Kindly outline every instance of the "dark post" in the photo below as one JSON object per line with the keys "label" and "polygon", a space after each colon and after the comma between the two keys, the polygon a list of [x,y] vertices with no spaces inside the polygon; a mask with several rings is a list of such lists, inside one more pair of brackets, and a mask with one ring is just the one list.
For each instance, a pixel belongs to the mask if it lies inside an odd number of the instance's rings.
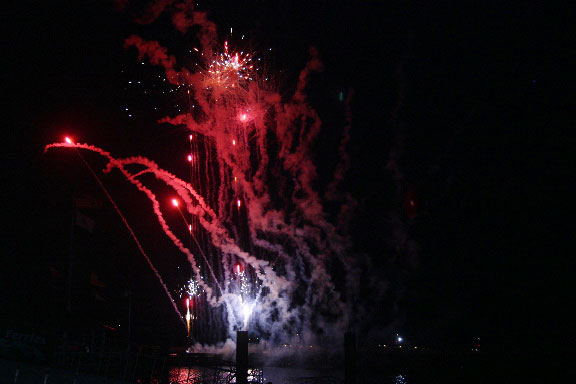
{"label": "dark post", "polygon": [[71,223],[69,239],[68,271],[67,275],[66,290],[66,306],[69,317],[70,318],[72,302],[72,288],[73,284],[74,262],[74,253],[75,249],[74,245],[75,229],[77,217],[76,208],[75,195],[75,191],[73,188],[72,193],[72,202]]}
{"label": "dark post", "polygon": [[237,331],[236,356],[236,384],[247,384],[248,362],[248,335],[247,331]]}
{"label": "dark post", "polygon": [[127,352],[129,353],[131,350],[131,336],[132,328],[131,330],[132,324],[132,291],[131,286],[129,286],[127,291],[128,297],[128,320],[127,341]]}
{"label": "dark post", "polygon": [[355,336],[354,332],[345,332],[345,384],[356,384],[356,345]]}

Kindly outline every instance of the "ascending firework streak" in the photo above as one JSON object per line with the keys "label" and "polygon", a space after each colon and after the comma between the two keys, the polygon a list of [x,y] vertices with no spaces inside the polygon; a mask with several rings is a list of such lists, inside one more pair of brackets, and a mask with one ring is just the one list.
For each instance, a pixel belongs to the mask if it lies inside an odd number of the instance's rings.
{"label": "ascending firework streak", "polygon": [[[229,336],[237,329],[249,327],[263,338],[275,340],[296,334],[305,335],[346,326],[349,316],[344,303],[355,296],[355,275],[348,273],[346,283],[337,288],[331,275],[332,269],[347,270],[350,264],[346,251],[349,247],[347,237],[340,232],[337,223],[330,222],[324,212],[321,195],[314,187],[317,172],[312,159],[312,149],[321,127],[319,116],[306,102],[305,88],[310,73],[322,67],[315,50],[301,74],[293,96],[286,101],[271,86],[271,82],[259,72],[252,55],[234,51],[226,41],[222,53],[215,55],[215,26],[200,12],[192,12],[190,23],[200,25],[203,56],[198,57],[200,70],[194,73],[185,68],[178,71],[174,68],[176,61],[156,42],[147,42],[136,36],[126,39],[126,47],[137,47],[141,59],[148,57],[151,63],[165,67],[167,81],[185,90],[192,103],[189,112],[163,118],[160,122],[187,127],[191,132],[188,137],[190,152],[183,156],[190,164],[190,181],[186,182],[144,157],[115,158],[109,153],[92,145],[67,142],[48,145],[46,149],[68,147],[96,152],[108,161],[104,173],[117,169],[139,190],[147,196],[164,232],[187,258],[192,268],[192,279],[201,290],[202,299],[212,307],[224,307],[221,320],[211,317],[211,329],[219,320]],[[190,237],[186,246],[164,218],[163,207],[155,193],[141,180],[143,175],[152,175],[174,191],[173,203],[182,216]]]}
{"label": "ascending firework streak", "polygon": [[[112,205],[122,220],[136,244],[139,250],[156,276],[162,286],[164,291],[168,297],[180,320],[183,320],[166,285],[163,280],[160,274],[153,264],[149,257],[142,247],[142,246],[132,228],[104,185],[101,180],[89,164],[80,153],[76,151],[77,154],[93,176]],[[65,143],[70,146],[74,143],[70,137],[65,137]],[[46,147],[46,151],[49,147],[49,146]]]}
{"label": "ascending firework streak", "polygon": [[[239,289],[240,293],[238,296],[240,302],[243,321],[244,321],[244,329],[246,329],[251,315],[254,307],[256,303],[257,299],[256,299],[251,303],[249,302],[250,292],[250,288],[245,271],[243,271],[239,263],[236,266],[237,273],[240,279],[240,285]],[[261,291],[259,289],[259,294]]]}
{"label": "ascending firework streak", "polygon": [[191,319],[190,306],[190,298],[187,298],[186,301],[186,305],[187,311],[186,316],[187,334],[189,338],[190,336],[191,327],[190,324]]}

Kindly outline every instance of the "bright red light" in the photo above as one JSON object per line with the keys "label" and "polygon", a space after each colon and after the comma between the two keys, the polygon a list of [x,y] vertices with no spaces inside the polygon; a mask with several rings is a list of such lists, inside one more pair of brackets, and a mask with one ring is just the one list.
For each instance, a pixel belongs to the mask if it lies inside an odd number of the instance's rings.
{"label": "bright red light", "polygon": [[241,206],[241,201],[239,198],[237,201],[237,207],[240,208]]}
{"label": "bright red light", "polygon": [[239,116],[239,120],[243,122],[247,121],[248,117],[247,114],[242,114]]}
{"label": "bright red light", "polygon": [[192,231],[192,225],[190,224],[189,223],[188,227],[190,234]]}
{"label": "bright red light", "polygon": [[234,139],[233,138],[232,143],[235,147],[236,143],[236,140]]}
{"label": "bright red light", "polygon": [[72,144],[72,141],[70,137],[66,136],[65,138],[65,142],[69,144]]}
{"label": "bright red light", "polygon": [[188,297],[186,300],[186,307],[189,308],[190,306],[190,300]]}
{"label": "bright red light", "polygon": [[172,199],[172,204],[176,207],[180,206],[179,205],[179,203],[177,199]]}
{"label": "bright red light", "polygon": [[192,141],[193,140],[193,136],[191,133],[189,136],[189,141]]}
{"label": "bright red light", "polygon": [[190,153],[187,157],[188,161],[191,162],[192,162],[192,156]]}
{"label": "bright red light", "polygon": [[240,274],[242,269],[241,270],[241,266],[240,264],[236,264],[236,273],[239,274]]}

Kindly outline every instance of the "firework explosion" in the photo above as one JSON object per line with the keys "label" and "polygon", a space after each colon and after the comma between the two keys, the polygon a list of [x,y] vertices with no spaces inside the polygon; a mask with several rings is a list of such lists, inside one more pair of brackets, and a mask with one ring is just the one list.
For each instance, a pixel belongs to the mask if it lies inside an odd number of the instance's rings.
{"label": "firework explosion", "polygon": [[[48,145],[46,149],[66,147],[96,152],[107,160],[105,173],[117,170],[151,201],[152,209],[165,234],[188,259],[193,276],[179,294],[187,299],[186,320],[207,330],[222,328],[227,339],[238,329],[247,329],[262,339],[285,342],[293,337],[310,340],[316,335],[340,331],[349,326],[354,307],[356,277],[348,255],[349,241],[341,229],[342,222],[330,222],[324,210],[321,194],[313,187],[318,172],[312,160],[312,148],[322,126],[319,116],[306,100],[305,88],[311,72],[320,70],[322,66],[315,50],[302,71],[292,97],[282,97],[256,65],[252,54],[233,50],[227,42],[217,44],[216,27],[202,12],[188,11],[175,19],[180,27],[199,26],[199,61],[195,72],[187,68],[176,69],[176,59],[157,43],[132,36],[124,41],[127,48],[136,47],[140,59],[163,68],[168,82],[187,93],[191,101],[185,113],[164,117],[159,122],[188,128],[189,153],[181,154],[189,163],[190,178],[181,178],[161,168],[153,161],[143,157],[116,158],[106,151],[91,145],[75,143],[68,139],[64,142]],[[325,195],[333,197],[348,161],[343,149],[347,141],[345,136],[341,144],[342,160]],[[166,222],[165,211],[178,209],[189,237],[178,237],[182,229]],[[174,191],[171,197],[158,196],[147,183],[150,174]],[[336,286],[333,270],[346,270],[345,282]],[[347,204],[342,203],[342,217],[346,216]]]}
{"label": "firework explosion", "polygon": [[250,53],[238,52],[230,54],[227,40],[224,43],[224,52],[218,55],[218,57],[212,61],[206,71],[205,84],[206,88],[215,88],[220,90],[229,88],[234,89],[242,86],[253,80],[253,76],[254,64],[251,62]]}

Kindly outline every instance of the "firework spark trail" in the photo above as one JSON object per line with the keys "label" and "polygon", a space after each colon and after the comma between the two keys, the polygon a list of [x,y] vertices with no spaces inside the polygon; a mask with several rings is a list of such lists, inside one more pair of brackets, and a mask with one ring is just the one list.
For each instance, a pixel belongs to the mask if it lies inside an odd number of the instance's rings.
{"label": "firework spark trail", "polygon": [[[212,288],[202,280],[195,258],[176,236],[165,221],[158,201],[153,192],[142,184],[135,176],[147,173],[151,173],[174,189],[178,195],[186,204],[189,213],[196,215],[203,227],[212,235],[213,244],[220,248],[223,252],[236,255],[256,270],[258,277],[268,281],[266,274],[258,271],[269,269],[268,262],[257,258],[242,250],[227,236],[225,229],[218,225],[218,219],[214,211],[208,207],[200,195],[196,192],[192,186],[168,172],[159,168],[155,162],[142,157],[132,157],[124,159],[115,159],[110,153],[92,145],[77,143],[73,144],[63,143],[56,143],[46,146],[45,150],[60,147],[69,147],[85,149],[95,152],[109,160],[104,171],[109,173],[112,168],[118,168],[124,176],[150,199],[159,222],[167,235],[181,251],[187,255],[192,265],[197,279],[212,300],[212,305],[219,305],[220,301],[216,300]],[[221,294],[220,299],[227,297],[212,269],[210,262],[206,259],[206,263],[211,271],[214,283],[218,285]],[[132,175],[126,168],[130,165],[140,165],[147,168]],[[283,286],[283,279],[275,279],[273,283]],[[194,205],[191,196],[195,198],[199,205]],[[205,213],[209,215],[210,220],[204,218]],[[267,272],[273,273],[271,270]]]}
{"label": "firework spark trail", "polygon": [[[137,246],[140,252],[143,256],[159,281],[170,302],[178,317],[183,323],[185,325],[184,320],[180,314],[180,312],[173,299],[165,283],[158,270],[156,269],[151,260],[143,248],[135,233],[125,217],[115,202],[107,189],[104,185],[101,180],[89,164],[79,152],[74,150],[93,176],[123,222]],[[49,148],[62,147],[72,147],[76,148],[75,144],[65,143],[47,145],[45,148],[45,153]],[[103,156],[109,155],[107,152],[101,151]]]}
{"label": "firework spark trail", "polygon": [[[146,41],[134,35],[125,40],[125,47],[136,47],[140,61],[147,57],[151,64],[162,67],[170,84],[186,88],[188,98],[195,110],[160,119],[159,123],[183,126],[190,130],[190,183],[162,169],[154,162],[143,157],[116,159],[101,149],[85,144],[51,144],[47,148],[71,146],[96,152],[108,159],[106,173],[116,167],[133,184],[149,198],[162,229],[191,264],[195,281],[201,286],[210,306],[226,304],[227,332],[231,334],[239,313],[246,329],[249,318],[265,327],[272,338],[291,330],[312,332],[316,329],[341,329],[350,319],[344,300],[351,300],[357,286],[357,273],[346,275],[346,288],[337,288],[330,271],[335,262],[352,267],[353,262],[346,252],[351,244],[339,222],[331,223],[324,209],[321,195],[314,185],[318,176],[312,153],[323,122],[307,101],[306,90],[311,74],[323,68],[317,50],[310,49],[310,59],[300,73],[294,94],[284,99],[257,70],[253,54],[235,51],[230,43],[217,44],[216,26],[201,12],[194,11],[191,2],[161,1],[143,20],[154,20],[163,10],[171,13],[174,25],[183,33],[193,25],[200,26],[199,70],[193,73],[186,68],[177,69],[177,59],[156,41]],[[211,275],[211,281],[203,280],[198,262],[193,254],[174,233],[165,220],[155,194],[137,178],[150,173],[171,188],[182,201],[190,220],[186,220],[190,235]],[[324,194],[326,198],[342,201],[336,190],[350,164],[346,152],[351,122],[348,118],[338,151],[342,158],[334,171],[334,179]],[[229,282],[231,268],[239,259],[246,267],[240,295]],[[347,194],[338,217],[343,220],[354,204]]]}
{"label": "firework spark trail", "polygon": [[[188,249],[184,247],[180,240],[176,237],[167,224],[160,209],[160,205],[155,195],[130,173],[126,170],[125,165],[131,163],[153,163],[146,159],[140,158],[134,158],[122,160],[118,160],[112,157],[110,153],[92,145],[77,143],[72,144],[66,143],[56,143],[45,146],[45,152],[51,148],[66,147],[80,148],[95,152],[108,159],[108,163],[104,172],[109,172],[113,166],[118,168],[125,177],[140,190],[146,194],[153,204],[153,208],[164,231],[174,243],[188,258],[198,279],[200,274],[194,257]],[[208,292],[210,297],[213,297],[212,288],[204,283],[203,288]],[[148,168],[146,171],[154,173],[153,168]],[[139,176],[145,172],[138,172]],[[168,177],[173,176],[166,172]]]}
{"label": "firework spark trail", "polygon": [[[140,181],[130,177],[124,165],[133,164],[147,165],[152,173],[158,178],[168,183],[168,181],[177,178],[169,173],[162,170],[158,169],[156,164],[144,158],[136,157],[134,158],[123,159],[118,160],[114,159],[108,163],[106,171],[110,170],[114,167],[118,168],[129,180],[133,184],[141,191],[144,192],[151,201],[153,205],[153,209],[161,226],[166,234],[181,251],[186,254],[191,264],[196,277],[202,281],[201,284],[212,301],[213,305],[219,305],[220,301],[216,299],[212,288],[201,279],[200,271],[194,256],[183,244],[180,240],[173,232],[168,225],[165,220],[158,201],[154,193],[148,188],[143,185]],[[223,294],[222,289],[209,263],[206,259],[208,267],[211,272],[214,282]],[[187,205],[192,203],[187,195],[182,196],[180,191],[176,189],[180,197],[186,201]],[[221,295],[220,299],[226,299],[226,295]]]}
{"label": "firework spark trail", "polygon": [[[312,305],[323,300],[335,290],[324,264],[327,255],[317,257],[312,254],[305,243],[311,236],[322,253],[328,248],[337,249],[347,242],[337,234],[335,227],[326,220],[319,194],[311,187],[318,174],[309,154],[322,124],[316,112],[307,105],[304,91],[310,72],[322,69],[316,52],[312,51],[313,56],[301,74],[296,91],[290,103],[282,104],[279,96],[273,92],[261,89],[257,92],[237,93],[206,92],[205,81],[198,83],[198,77],[189,77],[192,81],[190,85],[204,113],[203,120],[196,119],[189,113],[161,119],[160,121],[176,125],[186,125],[190,130],[212,139],[217,157],[220,181],[218,197],[220,218],[225,221],[226,201],[231,199],[225,193],[226,168],[238,181],[238,185],[248,205],[247,218],[252,243],[277,251],[280,247],[271,247],[262,239],[258,239],[258,231],[274,234],[293,236],[298,233],[293,242],[300,251],[299,255],[315,266],[311,280],[326,282],[320,287],[322,291],[314,296],[310,291],[313,285],[309,285],[308,304]],[[227,125],[236,117],[235,109],[228,107],[246,95],[250,95],[254,111],[275,110],[276,116],[275,134],[280,145],[278,156],[282,161],[282,170],[292,175],[295,184],[290,199],[298,209],[298,216],[292,215],[292,224],[287,223],[285,214],[270,208],[271,197],[266,186],[265,176],[269,161],[264,136],[267,127],[262,112],[256,112],[252,126],[247,128],[256,136],[258,145],[256,153],[261,161],[256,172],[251,172],[248,152],[238,146],[234,139],[232,149],[229,144],[231,128]],[[297,231],[299,223],[303,223],[307,234]],[[290,258],[286,251],[277,253],[286,259]],[[330,252],[342,259],[342,252]],[[258,93],[265,95],[256,99],[253,95]],[[325,241],[318,230],[327,234]],[[220,97],[220,102],[216,103],[214,97]],[[252,173],[251,180],[246,179]],[[288,272],[294,277],[293,271]]]}

